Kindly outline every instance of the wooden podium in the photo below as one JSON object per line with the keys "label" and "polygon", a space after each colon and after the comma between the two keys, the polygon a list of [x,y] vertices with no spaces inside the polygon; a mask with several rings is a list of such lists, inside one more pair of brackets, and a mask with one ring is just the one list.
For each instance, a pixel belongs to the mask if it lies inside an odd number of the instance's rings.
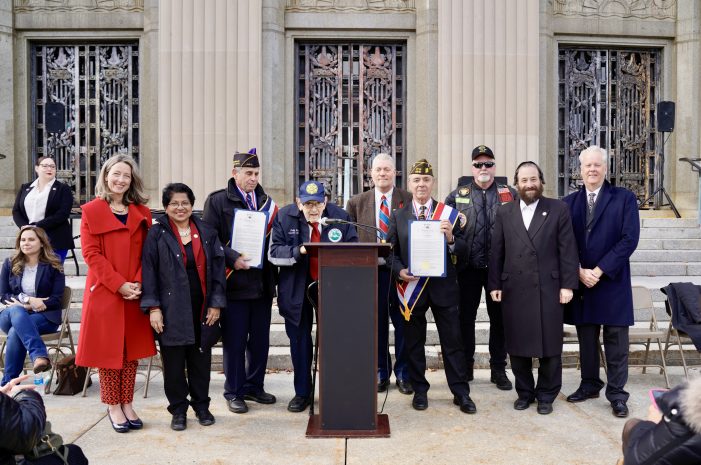
{"label": "wooden podium", "polygon": [[304,243],[306,250],[318,249],[319,282],[318,311],[319,363],[319,413],[310,416],[306,433],[306,437],[390,437],[389,417],[385,414],[377,415],[377,327],[378,257],[388,256],[390,249],[390,244],[370,243],[317,243]]}

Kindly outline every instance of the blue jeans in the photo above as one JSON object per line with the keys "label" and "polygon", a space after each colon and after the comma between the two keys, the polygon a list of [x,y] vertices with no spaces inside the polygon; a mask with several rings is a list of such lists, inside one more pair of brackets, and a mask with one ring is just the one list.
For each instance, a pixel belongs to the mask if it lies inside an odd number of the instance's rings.
{"label": "blue jeans", "polygon": [[5,368],[0,386],[4,385],[12,379],[20,375],[23,369],[25,358],[28,350],[32,362],[39,357],[48,357],[47,349],[40,335],[55,332],[59,325],[50,321],[40,313],[28,313],[26,309],[17,305],[13,305],[0,312],[0,329],[8,335],[5,351]]}

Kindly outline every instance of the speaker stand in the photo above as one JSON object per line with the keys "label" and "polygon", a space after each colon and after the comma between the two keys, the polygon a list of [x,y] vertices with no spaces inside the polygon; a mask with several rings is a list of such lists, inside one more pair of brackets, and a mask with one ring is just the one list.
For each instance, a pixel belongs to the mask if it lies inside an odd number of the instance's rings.
{"label": "speaker stand", "polygon": [[[664,187],[665,142],[664,131],[661,131],[662,140],[658,166],[660,183],[658,188],[647,198],[640,204],[640,208],[646,208],[645,206],[651,199],[656,198],[652,209],[658,210],[662,207],[669,206],[672,210],[677,218],[681,218],[681,216],[669,195]],[[667,199],[667,204],[663,203],[662,199],[663,195]]]}

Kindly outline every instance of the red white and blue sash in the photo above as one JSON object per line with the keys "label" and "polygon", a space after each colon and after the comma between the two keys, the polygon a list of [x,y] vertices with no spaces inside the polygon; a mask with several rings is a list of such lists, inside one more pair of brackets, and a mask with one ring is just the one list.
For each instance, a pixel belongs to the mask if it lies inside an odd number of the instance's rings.
{"label": "red white and blue sash", "polygon": [[[400,310],[406,321],[409,321],[414,307],[420,296],[424,290],[429,278],[427,277],[422,277],[415,281],[410,281],[396,280],[396,287],[400,305]],[[437,203],[430,220],[448,220],[454,228],[458,218],[458,211],[455,209],[442,203]]]}

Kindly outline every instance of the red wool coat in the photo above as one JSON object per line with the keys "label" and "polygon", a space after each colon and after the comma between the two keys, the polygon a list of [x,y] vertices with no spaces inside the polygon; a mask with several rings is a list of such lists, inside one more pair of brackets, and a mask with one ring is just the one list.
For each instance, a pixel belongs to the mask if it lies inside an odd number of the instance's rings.
{"label": "red wool coat", "polygon": [[148,316],[140,310],[139,300],[124,300],[117,290],[126,282],[141,282],[141,264],[142,246],[152,219],[149,209],[144,206],[130,205],[126,226],[122,224],[111,211],[107,202],[99,198],[82,206],[81,239],[83,255],[89,268],[83,301],[80,336],[76,360],[77,365],[104,368],[122,368],[125,352],[127,360],[135,360],[152,356],[156,353],[154,339]]}

